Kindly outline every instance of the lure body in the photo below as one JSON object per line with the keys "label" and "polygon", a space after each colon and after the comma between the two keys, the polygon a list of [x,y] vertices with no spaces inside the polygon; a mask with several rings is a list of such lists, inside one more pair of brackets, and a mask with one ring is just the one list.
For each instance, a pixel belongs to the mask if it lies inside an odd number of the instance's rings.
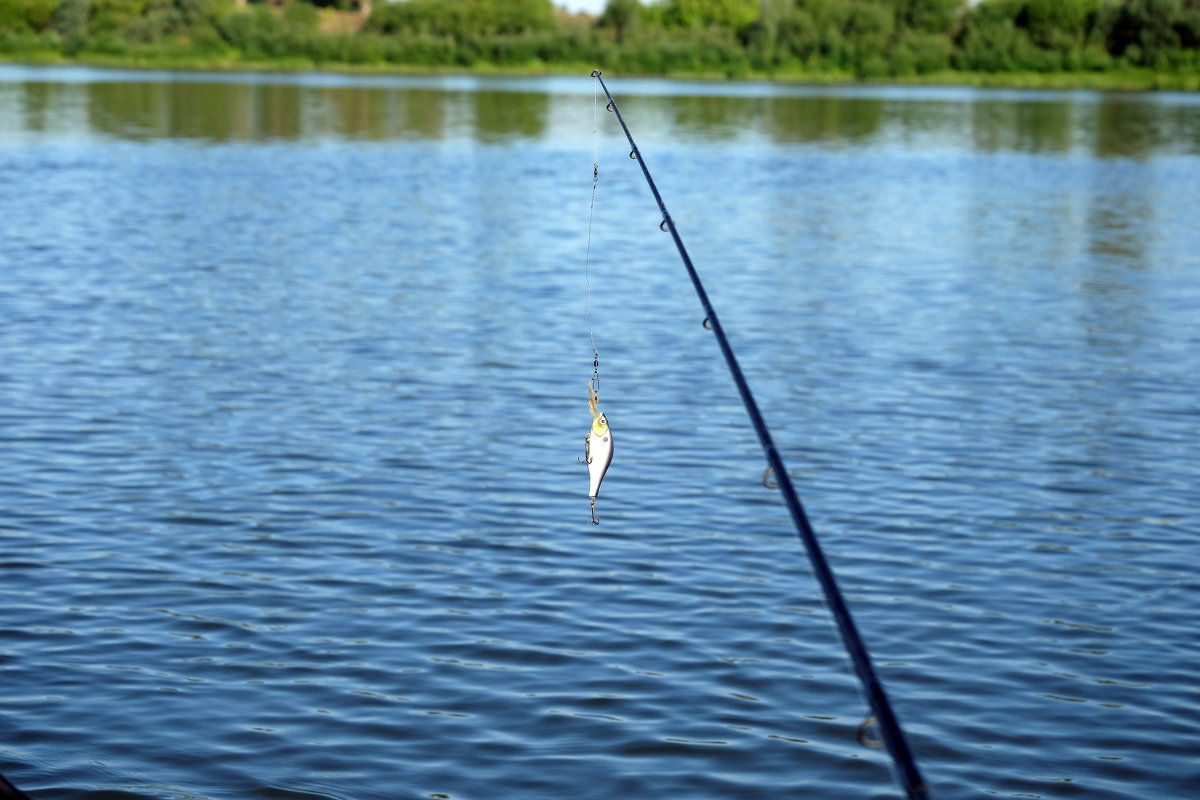
{"label": "lure body", "polygon": [[601,414],[593,420],[592,427],[586,438],[585,453],[589,470],[589,499],[594,501],[598,494],[601,483],[613,457],[613,446],[612,435],[607,423],[605,415]]}
{"label": "lure body", "polygon": [[589,383],[589,408],[593,416],[592,426],[585,438],[585,459],[589,472],[589,499],[591,503],[592,524],[599,524],[595,509],[595,502],[604,476],[611,463],[614,451],[612,434],[604,414],[599,412],[597,407],[598,397]]}

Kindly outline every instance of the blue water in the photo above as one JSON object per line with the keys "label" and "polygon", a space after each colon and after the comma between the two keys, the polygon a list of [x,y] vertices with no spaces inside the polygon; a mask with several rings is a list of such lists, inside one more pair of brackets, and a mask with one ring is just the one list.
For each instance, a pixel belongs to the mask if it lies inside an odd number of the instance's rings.
{"label": "blue water", "polygon": [[[4,67],[0,75],[0,771],[38,800],[292,800],[898,797],[885,754],[855,741],[866,707],[779,496],[761,486],[762,454],[636,163],[589,81],[179,75]],[[1197,635],[1200,319],[1200,104],[1193,96],[782,87],[629,81],[607,76],[728,331],[936,798],[1186,798],[1200,785],[1200,639]],[[581,444],[588,425],[588,281],[606,412],[617,448],[590,528]],[[588,275],[584,272],[593,149],[600,166]]]}

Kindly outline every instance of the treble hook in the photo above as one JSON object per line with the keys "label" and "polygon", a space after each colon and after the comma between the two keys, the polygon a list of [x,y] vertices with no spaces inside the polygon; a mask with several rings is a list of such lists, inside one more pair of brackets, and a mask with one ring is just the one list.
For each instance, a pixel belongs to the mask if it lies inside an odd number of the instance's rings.
{"label": "treble hook", "polygon": [[595,526],[600,524],[599,518],[596,513],[596,507],[595,498],[590,498],[591,510],[591,521],[587,524]]}

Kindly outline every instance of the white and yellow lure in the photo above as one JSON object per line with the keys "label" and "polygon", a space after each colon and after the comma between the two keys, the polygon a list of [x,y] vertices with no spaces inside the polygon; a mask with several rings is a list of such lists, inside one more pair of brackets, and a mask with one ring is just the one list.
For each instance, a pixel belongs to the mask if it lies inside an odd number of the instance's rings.
{"label": "white and yellow lure", "polygon": [[590,380],[588,384],[589,408],[593,418],[591,429],[585,437],[585,461],[589,471],[589,498],[591,505],[592,525],[599,525],[595,505],[601,483],[613,457],[613,438],[605,415],[598,410],[598,395],[593,384]]}

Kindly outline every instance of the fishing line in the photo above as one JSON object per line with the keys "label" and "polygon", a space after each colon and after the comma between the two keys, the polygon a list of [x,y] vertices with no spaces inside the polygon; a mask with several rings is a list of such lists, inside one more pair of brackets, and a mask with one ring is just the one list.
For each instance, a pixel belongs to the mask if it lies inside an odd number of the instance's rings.
{"label": "fishing line", "polygon": [[604,477],[611,463],[614,451],[613,436],[606,417],[598,408],[600,382],[599,369],[599,356],[593,329],[592,289],[589,276],[593,221],[598,178],[598,121],[599,97],[598,88],[594,86],[593,110],[594,114],[593,137],[593,163],[591,204],[589,208],[587,246],[585,258],[585,280],[587,284],[588,308],[588,332],[593,354],[593,373],[588,382],[588,406],[593,421],[584,439],[584,458],[581,463],[587,464],[589,479],[589,497],[591,514],[590,525],[598,525],[600,521],[596,511],[596,500]]}
{"label": "fishing line", "polygon": [[594,122],[592,135],[593,153],[593,165],[591,198],[589,207],[587,241],[585,260],[585,281],[587,285],[587,302],[588,334],[593,354],[593,375],[590,381],[590,391],[592,396],[598,398],[600,382],[598,367],[598,351],[595,340],[593,326],[593,313],[592,290],[590,279],[590,257],[594,211],[598,180],[598,86],[594,85]]}
{"label": "fishing line", "polygon": [[908,743],[872,663],[871,659],[784,464],[705,289],[631,133],[598,69],[591,73],[608,98],[607,110],[614,113],[631,147],[630,158],[637,161],[662,214],[661,230],[670,233],[693,285],[705,314],[704,327],[713,332],[767,459],[768,467],[785,501],[849,656],[867,699],[871,714],[860,729],[860,741],[871,723],[877,725],[895,768],[897,777],[909,800],[929,800],[929,793]]}

